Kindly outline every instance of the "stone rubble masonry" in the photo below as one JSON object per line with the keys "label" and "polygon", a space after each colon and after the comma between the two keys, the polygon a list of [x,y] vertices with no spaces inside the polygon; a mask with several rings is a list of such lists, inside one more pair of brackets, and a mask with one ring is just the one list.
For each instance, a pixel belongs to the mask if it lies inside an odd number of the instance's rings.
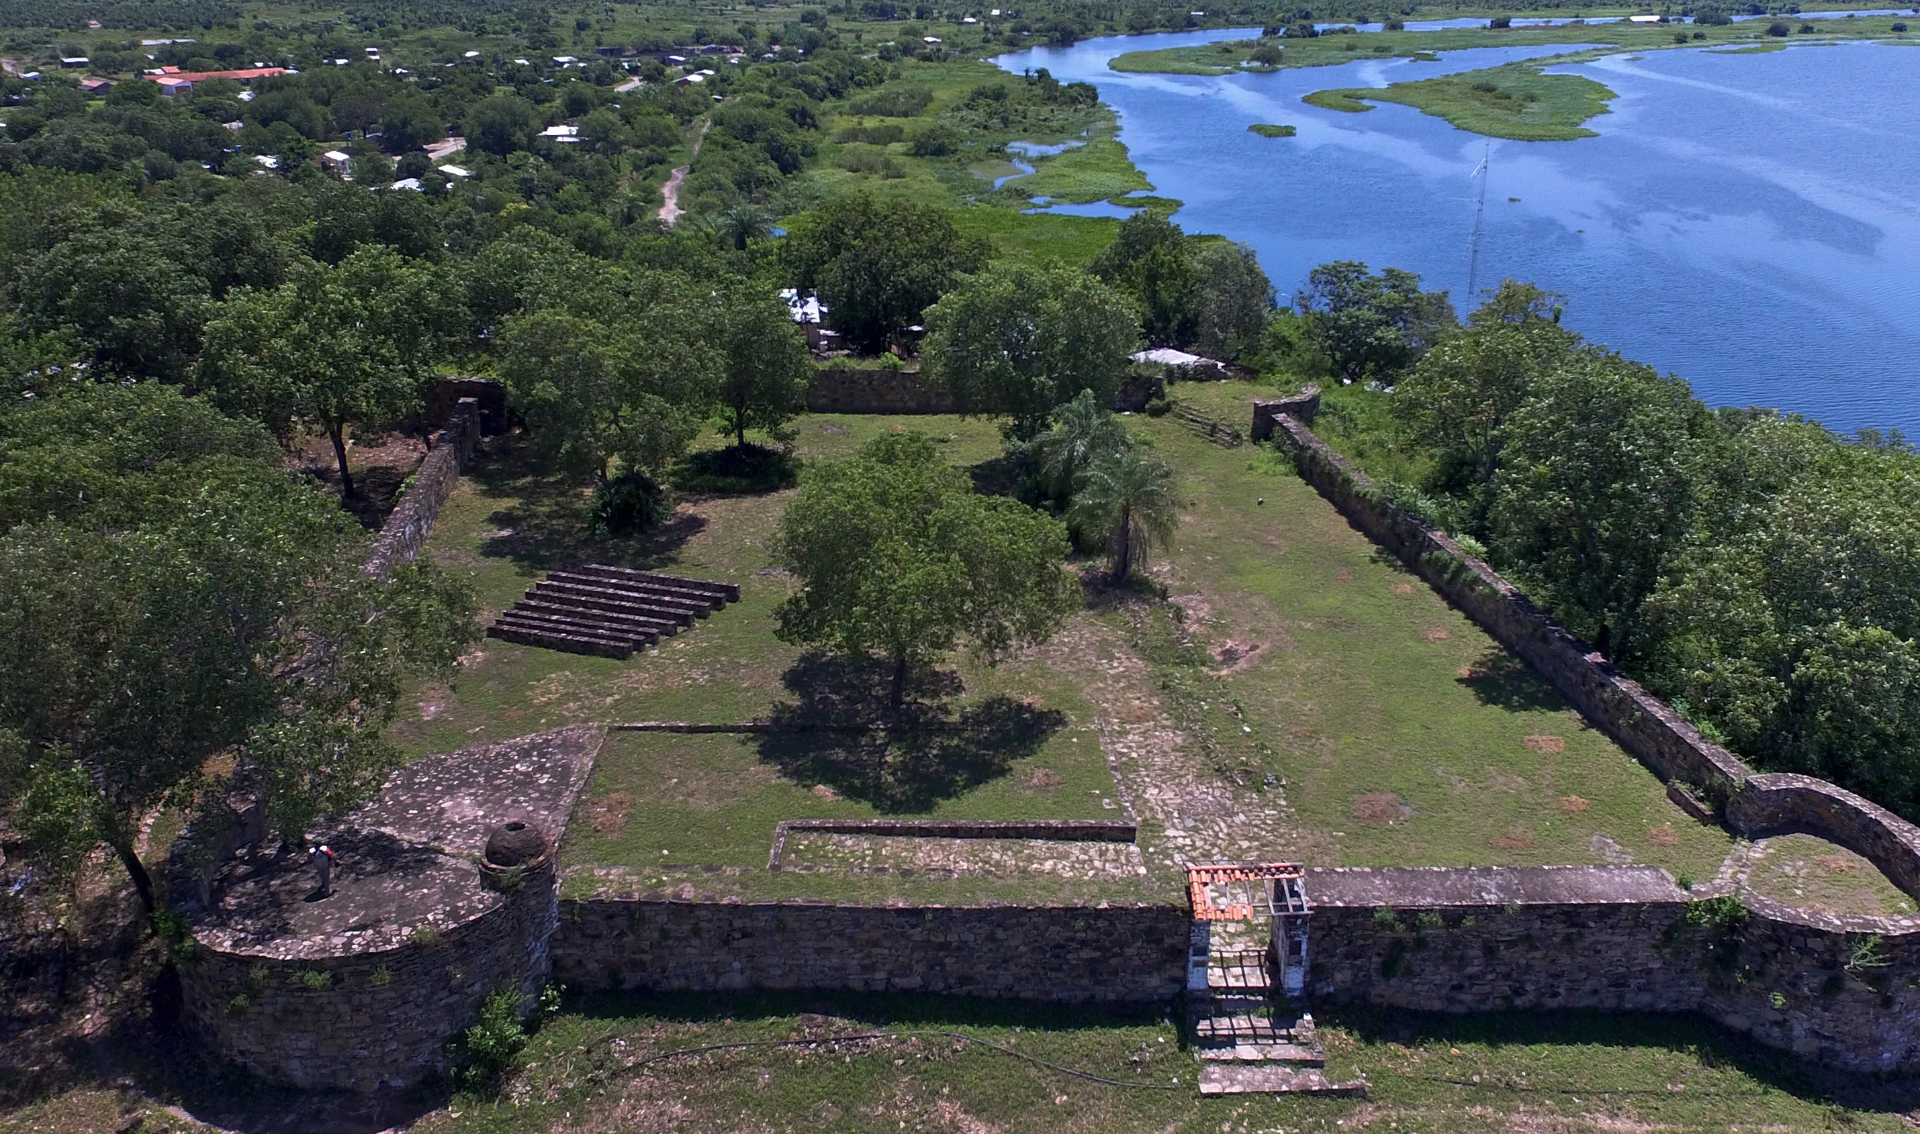
{"label": "stone rubble masonry", "polygon": [[1903,890],[1920,897],[1920,828],[1833,783],[1801,775],[1756,773],[1728,751],[1702,737],[1694,727],[1532,603],[1528,597],[1445,534],[1391,503],[1372,482],[1291,416],[1273,416],[1276,435],[1304,478],[1373,541],[1388,549],[1490,635],[1542,673],[1587,719],[1599,726],[1665,782],[1693,786],[1719,804],[1722,819],[1733,832],[1752,839],[1796,830],[1818,835],[1867,857]]}
{"label": "stone rubble masonry", "polygon": [[558,923],[557,882],[551,863],[504,886],[483,883],[478,863],[490,829],[510,819],[526,820],[557,842],[585,783],[603,733],[594,725],[576,726],[416,761],[395,772],[380,797],[313,839],[340,850],[332,898],[309,902],[314,873],[302,855],[276,856],[265,847],[231,853],[213,878],[211,907],[183,902],[194,928],[192,948],[180,967],[185,1015],[202,1041],[255,1074],[302,1087],[371,1090],[409,1085],[447,1064],[446,1043],[477,1021],[483,999],[502,988],[530,998],[551,976],[550,942]]}
{"label": "stone rubble masonry", "polygon": [[[1653,867],[1585,867],[1433,869],[1313,869],[1305,882],[1314,905],[1310,921],[1309,994],[1319,1001],[1457,1013],[1575,1008],[1655,1012],[1691,1012],[1808,1060],[1858,1071],[1911,1071],[1920,1067],[1920,994],[1908,979],[1920,970],[1920,919],[1840,919],[1792,909],[1750,892],[1740,895],[1748,913],[1729,922],[1705,916],[1713,904],[1693,905],[1717,890],[1682,891]],[[1860,932],[1866,922],[1883,923],[1878,938]]]}
{"label": "stone rubble masonry", "polygon": [[[807,411],[814,413],[930,415],[954,413],[952,398],[941,388],[923,381],[917,368],[897,370],[831,365],[817,369],[807,395]],[[1139,412],[1164,386],[1158,377],[1130,374],[1116,393],[1112,407],[1115,411]]]}
{"label": "stone rubble masonry", "polygon": [[1276,422],[1283,414],[1297,421],[1310,425],[1317,415],[1321,390],[1317,384],[1310,384],[1299,392],[1276,400],[1253,402],[1253,416],[1249,434],[1253,442],[1266,442],[1272,439]]}
{"label": "stone rubble masonry", "polygon": [[793,903],[714,903],[598,897],[561,901],[560,926],[552,945],[555,978],[576,990],[689,990],[800,989],[913,992],[963,996],[1077,1002],[1167,1002],[1183,988],[1189,911],[1176,906],[1024,907],[883,907]]}
{"label": "stone rubble masonry", "polygon": [[438,509],[456,487],[463,466],[471,457],[480,434],[479,403],[475,398],[461,397],[445,425],[432,436],[430,450],[413,475],[413,483],[385,522],[364,569],[368,575],[384,576],[413,559],[430,534]]}

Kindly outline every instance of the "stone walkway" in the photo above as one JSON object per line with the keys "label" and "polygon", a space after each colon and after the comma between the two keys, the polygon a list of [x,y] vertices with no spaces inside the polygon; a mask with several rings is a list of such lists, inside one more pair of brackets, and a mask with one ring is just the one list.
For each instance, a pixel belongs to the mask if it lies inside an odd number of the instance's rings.
{"label": "stone walkway", "polygon": [[949,878],[963,876],[1013,877],[1043,875],[1067,878],[1123,878],[1143,875],[1148,871],[1138,847],[1128,843],[1078,842],[1006,839],[968,839],[880,836],[796,831],[788,837],[783,869],[795,871],[822,870],[858,874],[889,873],[903,877]]}

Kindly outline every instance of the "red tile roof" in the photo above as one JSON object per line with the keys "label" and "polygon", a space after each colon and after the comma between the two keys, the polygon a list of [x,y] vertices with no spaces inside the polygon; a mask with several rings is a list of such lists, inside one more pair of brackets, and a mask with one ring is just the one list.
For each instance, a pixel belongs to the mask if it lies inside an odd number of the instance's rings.
{"label": "red tile roof", "polygon": [[148,75],[143,77],[156,80],[177,80],[191,82],[198,82],[211,79],[233,79],[242,81],[285,74],[287,69],[276,67],[266,67],[210,72],[181,72],[171,68],[166,68],[166,75]]}

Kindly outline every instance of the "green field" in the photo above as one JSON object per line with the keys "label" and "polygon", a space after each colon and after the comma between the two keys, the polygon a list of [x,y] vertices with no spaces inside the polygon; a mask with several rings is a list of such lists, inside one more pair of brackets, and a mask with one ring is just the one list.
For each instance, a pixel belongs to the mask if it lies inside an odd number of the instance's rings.
{"label": "green field", "polygon": [[[1319,1022],[1330,1073],[1367,1075],[1368,1100],[1317,1100],[1276,1096],[1196,1097],[1197,1064],[1182,1046],[1180,1030],[1163,1018],[1068,1008],[849,994],[674,996],[590,999],[573,1006],[533,1042],[526,1064],[499,1103],[462,1099],[412,1128],[420,1134],[516,1134],[550,1130],[671,1132],[806,1131],[1075,1132],[1194,1134],[1316,1131],[1555,1132],[1907,1130],[1893,1110],[1908,1100],[1872,1085],[1812,1082],[1784,1056],[1761,1052],[1689,1018],[1554,1013],[1469,1019],[1361,1012],[1328,1014]],[[662,1053],[715,1044],[763,1045],[641,1063]],[[1094,1082],[1030,1062],[1029,1058],[1096,1075],[1121,1085]],[[875,1033],[880,1037],[834,1045],[817,1040]]]}

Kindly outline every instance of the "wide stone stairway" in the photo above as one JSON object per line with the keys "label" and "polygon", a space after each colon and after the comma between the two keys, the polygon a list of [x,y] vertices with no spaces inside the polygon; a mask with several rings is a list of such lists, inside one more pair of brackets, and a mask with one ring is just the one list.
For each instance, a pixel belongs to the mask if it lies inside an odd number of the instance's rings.
{"label": "wide stone stairway", "polygon": [[1207,922],[1195,922],[1192,945],[1197,954],[1191,963],[1187,1005],[1194,1050],[1203,1065],[1199,1082],[1201,1094],[1284,1093],[1336,1096],[1365,1096],[1366,1081],[1332,1081],[1324,1073],[1325,1056],[1311,1015],[1298,1013],[1273,987],[1268,950],[1252,944],[1211,943]]}
{"label": "wide stone stairway", "polygon": [[589,565],[552,571],[486,631],[489,637],[562,651],[621,659],[676,633],[740,597],[739,585],[681,577],[606,565]]}

